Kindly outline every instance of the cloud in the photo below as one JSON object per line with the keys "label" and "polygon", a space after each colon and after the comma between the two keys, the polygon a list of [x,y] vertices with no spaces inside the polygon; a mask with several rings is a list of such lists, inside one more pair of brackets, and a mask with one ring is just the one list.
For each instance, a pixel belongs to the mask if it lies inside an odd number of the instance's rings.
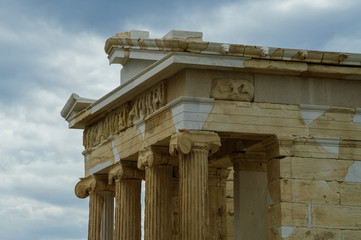
{"label": "cloud", "polygon": [[[2,239],[11,240],[33,239],[56,240],[75,240],[86,239],[88,215],[88,200],[77,199],[73,191],[78,178],[84,176],[82,149],[82,132],[78,130],[69,130],[65,121],[60,116],[60,112],[71,93],[76,92],[81,96],[97,99],[119,85],[120,65],[110,66],[103,49],[106,38],[119,31],[125,31],[133,29],[149,30],[152,37],[160,38],[172,29],[204,31],[204,40],[245,44],[340,51],[361,52],[361,23],[359,19],[360,6],[357,0],[340,1],[336,0],[289,0],[205,1],[165,2],[161,8],[150,2],[142,2],[150,8],[140,9],[138,4],[128,6],[108,4],[104,7],[99,7],[105,3],[85,2],[78,6],[70,0],[55,4],[49,1],[38,0],[29,2],[4,0],[0,4],[0,73],[0,175],[2,180],[0,184],[0,229]],[[122,11],[120,15],[116,6],[122,6]],[[104,35],[105,31],[110,31],[110,35]]]}
{"label": "cloud", "polygon": [[70,207],[62,207],[29,198],[19,197],[6,197],[0,196],[0,216],[7,216],[0,219],[0,228],[2,239],[10,240],[29,239],[60,239],[58,236],[63,236],[61,239],[78,237],[81,239],[82,232],[86,232],[87,220],[87,210]]}
{"label": "cloud", "polygon": [[[23,24],[20,29],[0,24],[1,33],[0,38],[0,49],[6,57],[2,59],[1,64],[3,69],[6,74],[2,77],[0,94],[9,98],[14,98],[14,95],[26,95],[29,90],[38,87],[42,87],[58,94],[62,94],[61,98],[65,98],[63,90],[73,89],[81,94],[89,94],[89,97],[99,98],[108,91],[118,85],[120,81],[119,76],[120,66],[109,66],[103,47],[106,39],[95,34],[86,32],[80,32],[76,34],[70,34],[64,31],[62,27],[57,25],[50,25],[43,20],[39,19],[29,19],[25,18]],[[13,49],[17,49],[16,54],[13,53]]]}
{"label": "cloud", "polygon": [[[307,0],[303,1],[293,0],[262,0],[254,1],[249,0],[245,1],[236,1],[220,2],[208,5],[201,8],[189,8],[184,12],[175,14],[163,24],[155,25],[152,21],[146,22],[133,21],[126,23],[129,29],[142,27],[156,33],[157,36],[162,37],[168,30],[175,29],[197,31],[203,31],[205,41],[238,43],[240,44],[268,46],[287,48],[322,50],[329,50],[329,39],[336,39],[346,37],[351,39],[359,38],[361,23],[358,19],[361,6],[357,0],[342,1],[332,0]],[[343,45],[339,45],[336,50],[333,46],[333,50],[344,52],[348,49]]]}
{"label": "cloud", "polygon": [[[48,115],[42,110],[44,105],[49,105],[48,109],[55,106],[39,103],[34,99],[29,105],[8,108],[0,113],[0,129],[1,135],[0,142],[1,148],[0,175],[2,179],[0,183],[0,215],[5,216],[0,219],[0,230],[3,239],[9,240],[14,239],[34,239],[53,239],[60,236],[76,237],[83,238],[87,230],[80,231],[82,225],[86,228],[88,210],[87,203],[76,198],[73,189],[79,177],[83,176],[83,157],[81,153],[81,131],[68,131],[57,113],[55,116],[55,110],[49,111]],[[41,102],[47,102],[46,98]],[[21,229],[19,232],[15,227]],[[43,116],[43,120],[38,117]]]}
{"label": "cloud", "polygon": [[84,176],[82,137],[82,131],[67,129],[67,124],[60,116],[60,111],[73,91],[85,97],[98,98],[119,85],[119,66],[110,67],[103,49],[105,37],[87,31],[76,33],[66,32],[62,26],[34,16],[23,14],[12,16],[4,14],[14,19],[13,26],[7,24],[12,20],[0,21],[0,50],[5,57],[1,58],[0,101],[0,165],[1,187],[0,198],[0,226],[1,238],[6,240],[37,239],[85,239],[87,232],[88,210],[88,200],[77,199],[74,193],[74,188],[79,178]]}

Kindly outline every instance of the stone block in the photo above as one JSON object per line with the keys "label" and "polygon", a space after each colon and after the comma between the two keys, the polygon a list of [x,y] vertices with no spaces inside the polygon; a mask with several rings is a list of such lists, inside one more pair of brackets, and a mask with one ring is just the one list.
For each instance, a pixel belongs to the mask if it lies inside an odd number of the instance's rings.
{"label": "stone block", "polygon": [[320,158],[303,158],[295,157],[290,159],[291,161],[291,172],[292,170],[291,178],[309,179],[318,180],[340,181],[344,181],[345,178],[348,172],[349,167],[352,165],[353,161],[345,160],[326,159]]}
{"label": "stone block", "polygon": [[361,183],[355,183],[343,182],[339,185],[341,185],[340,191],[341,197],[341,205],[357,206],[361,206]]}
{"label": "stone block", "polygon": [[349,230],[342,230],[342,238],[340,239],[345,240],[360,240],[361,238],[361,231]]}
{"label": "stone block", "polygon": [[339,229],[361,229],[361,207],[346,206],[332,205],[319,205],[313,204],[311,212],[312,218],[312,227],[319,227]]}
{"label": "stone block", "polygon": [[280,202],[282,203],[277,203],[269,207],[268,216],[268,227],[272,228],[282,226],[302,226],[307,227],[309,224],[309,209],[307,204]]}
{"label": "stone block", "polygon": [[284,202],[307,203],[313,203],[336,204],[340,204],[340,193],[339,195],[340,188],[339,183],[335,181],[313,180],[286,179],[279,179],[269,183],[269,188],[271,196],[273,202]]}

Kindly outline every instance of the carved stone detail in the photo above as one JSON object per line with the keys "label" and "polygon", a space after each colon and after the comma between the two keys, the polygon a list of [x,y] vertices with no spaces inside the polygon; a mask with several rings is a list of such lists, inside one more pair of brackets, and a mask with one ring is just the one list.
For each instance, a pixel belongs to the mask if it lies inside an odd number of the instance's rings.
{"label": "carved stone detail", "polygon": [[218,150],[221,145],[219,136],[215,132],[195,131],[184,131],[173,135],[170,141],[170,146],[169,151],[172,156],[176,156],[178,153],[185,154],[189,154],[193,148],[200,149],[205,149],[209,152],[209,156],[218,151]]}
{"label": "carved stone detail", "polygon": [[135,121],[143,119],[151,114],[165,105],[166,101],[165,90],[165,83],[161,81],[161,83],[151,88],[143,93],[130,103],[126,103],[122,105],[108,114],[102,119],[91,125],[86,127],[83,133],[83,144],[86,149],[93,147],[108,139],[109,136],[117,134],[120,132],[133,125]]}
{"label": "carved stone detail", "polygon": [[113,180],[118,181],[116,180],[131,179],[144,179],[144,172],[141,171],[137,169],[136,163],[131,161],[121,161],[120,163],[116,165],[109,171],[108,176],[108,184],[112,184]]}
{"label": "carved stone detail", "polygon": [[164,165],[168,164],[173,165],[173,163],[176,159],[170,155],[169,156],[169,152],[168,147],[163,147],[149,146],[139,152],[138,163],[137,165],[140,170],[144,170],[147,166],[151,167],[159,165]]}
{"label": "carved stone detail", "polygon": [[164,82],[163,82],[152,88],[141,95],[137,98],[135,100],[133,104],[129,113],[128,121],[128,125],[131,126],[134,122],[138,120],[143,119],[160,108],[164,106],[166,101],[165,92],[165,86]]}
{"label": "carved stone detail", "polygon": [[107,176],[105,175],[92,175],[86,178],[82,178],[77,184],[75,188],[75,193],[77,197],[82,198],[86,198],[91,192],[96,191],[114,191],[113,187],[108,185],[107,182]]}
{"label": "carved stone detail", "polygon": [[250,81],[241,79],[214,79],[213,82],[211,93],[211,97],[215,99],[225,100],[248,101],[252,101],[252,100],[254,96],[254,86]]}
{"label": "carved stone detail", "polygon": [[118,133],[128,127],[129,104],[127,103],[120,107],[110,113],[101,121],[99,121],[91,125],[86,127],[83,134],[83,144],[86,149],[95,146],[99,144],[110,136]]}

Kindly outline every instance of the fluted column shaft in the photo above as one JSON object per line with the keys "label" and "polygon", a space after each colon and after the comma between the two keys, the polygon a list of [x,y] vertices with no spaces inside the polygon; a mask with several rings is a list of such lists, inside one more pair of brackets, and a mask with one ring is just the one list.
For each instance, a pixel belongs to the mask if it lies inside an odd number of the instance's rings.
{"label": "fluted column shaft", "polygon": [[180,159],[179,165],[180,173],[180,193],[181,215],[180,227],[181,229],[181,239],[187,240],[206,239],[208,231],[209,220],[208,215],[209,200],[208,199],[208,149],[193,149],[189,155],[187,155]]}
{"label": "fluted column shaft", "polygon": [[[102,223],[103,225],[105,220],[104,217],[104,203],[105,205],[104,196],[102,193],[106,192],[110,193],[114,192],[114,188],[112,185],[108,185],[107,181],[108,177],[107,175],[92,175],[81,179],[78,183],[75,188],[75,193],[77,197],[81,198],[85,198],[89,196],[89,213],[88,236],[88,240],[109,240],[103,237],[102,232]],[[113,211],[113,209],[108,209],[108,211]]]}
{"label": "fluted column shaft", "polygon": [[144,240],[167,240],[172,238],[172,186],[173,168],[171,164],[172,157],[169,154],[169,149],[166,147],[149,146],[139,152],[138,163],[138,168],[145,171],[145,211],[144,234]]}
{"label": "fluted column shaft", "polygon": [[144,173],[143,173],[137,169],[136,162],[130,161],[121,161],[110,169],[108,175],[108,181],[110,185],[115,181],[115,219],[114,240],[140,240],[141,238],[141,182],[144,177]]}
{"label": "fluted column shaft", "polygon": [[141,240],[141,204],[140,200],[141,194],[141,179],[123,179],[121,180],[116,180],[115,183],[116,200],[115,217],[115,240]]}
{"label": "fluted column shaft", "polygon": [[114,234],[114,193],[110,191],[104,191],[99,193],[101,194],[99,195],[103,196],[104,200],[103,210],[101,226],[101,240],[113,240]]}
{"label": "fluted column shaft", "polygon": [[188,132],[182,132],[172,136],[170,144],[170,153],[179,157],[180,187],[180,239],[185,240],[203,240],[208,239],[209,224],[208,211],[209,207],[208,190],[208,155],[217,151],[220,146],[220,140],[217,134],[211,132],[193,131]]}
{"label": "fluted column shaft", "polygon": [[101,240],[101,233],[100,235],[101,229],[101,224],[102,220],[103,208],[104,201],[103,197],[95,192],[91,192],[90,194],[89,205],[89,220],[88,235],[88,239],[91,240]]}
{"label": "fluted column shaft", "polygon": [[172,201],[171,197],[172,175],[172,167],[169,165],[157,165],[159,166],[147,167],[145,169],[146,188],[145,201],[145,217],[144,234],[145,240],[168,240],[172,238]]}

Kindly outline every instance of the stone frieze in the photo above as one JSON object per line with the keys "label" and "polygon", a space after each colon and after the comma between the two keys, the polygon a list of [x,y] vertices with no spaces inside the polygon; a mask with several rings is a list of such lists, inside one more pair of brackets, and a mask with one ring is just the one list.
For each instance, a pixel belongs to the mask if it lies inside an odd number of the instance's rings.
{"label": "stone frieze", "polygon": [[138,120],[143,119],[149,115],[165,105],[166,98],[165,95],[165,86],[164,82],[163,82],[158,85],[157,86],[152,88],[141,95],[137,98],[135,100],[133,104],[129,113],[128,120],[128,125],[131,126],[134,122]]}
{"label": "stone frieze", "polygon": [[165,90],[165,86],[164,82],[163,82],[146,91],[130,103],[126,103],[122,105],[108,114],[102,119],[91,125],[86,127],[83,133],[83,144],[86,149],[93,147],[99,144],[105,140],[111,135],[117,134],[120,132],[133,125],[135,121],[143,119],[165,105],[166,101]]}

